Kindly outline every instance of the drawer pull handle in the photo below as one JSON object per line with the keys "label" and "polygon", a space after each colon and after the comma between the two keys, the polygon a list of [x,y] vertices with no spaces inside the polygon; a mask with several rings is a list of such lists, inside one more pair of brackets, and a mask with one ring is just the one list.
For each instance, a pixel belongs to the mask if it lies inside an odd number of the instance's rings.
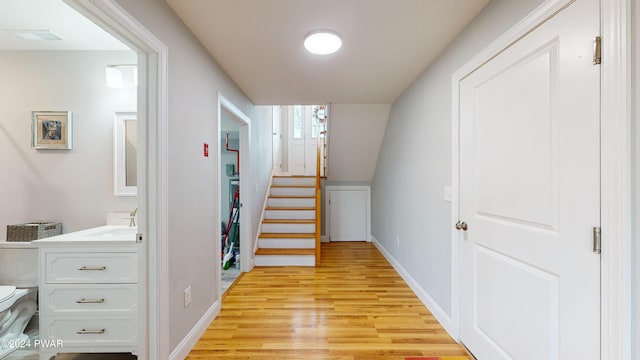
{"label": "drawer pull handle", "polygon": [[88,335],[86,334],[93,335],[100,335],[105,333],[105,329],[94,330],[90,330],[82,329],[75,332],[79,335]]}
{"label": "drawer pull handle", "polygon": [[93,303],[104,303],[105,301],[105,299],[104,298],[96,299],[87,299],[81,298],[83,299],[76,300],[76,303],[82,304]]}
{"label": "drawer pull handle", "polygon": [[79,268],[78,269],[78,270],[83,271],[101,271],[106,270],[106,266],[83,266]]}

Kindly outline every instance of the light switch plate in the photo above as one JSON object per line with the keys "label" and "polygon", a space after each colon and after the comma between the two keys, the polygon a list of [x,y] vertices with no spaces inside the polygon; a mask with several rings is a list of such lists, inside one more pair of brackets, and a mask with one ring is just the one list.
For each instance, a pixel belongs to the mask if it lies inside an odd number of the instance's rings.
{"label": "light switch plate", "polygon": [[444,189],[444,201],[447,202],[452,202],[452,190],[451,186],[445,186]]}
{"label": "light switch plate", "polygon": [[191,285],[184,290],[184,306],[185,308],[190,305],[192,300],[191,293]]}

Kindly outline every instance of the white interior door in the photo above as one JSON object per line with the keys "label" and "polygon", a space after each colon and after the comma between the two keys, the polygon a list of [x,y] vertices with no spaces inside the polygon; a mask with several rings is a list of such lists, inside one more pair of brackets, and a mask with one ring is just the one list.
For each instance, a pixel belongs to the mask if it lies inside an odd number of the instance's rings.
{"label": "white interior door", "polygon": [[460,82],[460,220],[467,224],[467,231],[460,230],[460,335],[462,341],[479,360],[600,359],[600,257],[592,251],[592,228],[599,226],[600,197],[599,130],[599,67],[592,64],[593,39],[599,33],[599,3],[593,0],[580,0],[569,6],[483,65]]}
{"label": "white interior door", "polygon": [[281,141],[282,137],[281,128],[281,106],[273,106],[272,115],[272,134],[273,138],[272,140],[273,148],[272,159],[274,173],[278,173],[282,171],[282,154]]}
{"label": "white interior door", "polygon": [[369,238],[369,189],[366,187],[333,187],[327,186],[326,190],[328,201],[328,221],[327,226],[329,231],[330,241],[367,241]]}
{"label": "white interior door", "polygon": [[305,175],[310,176],[316,176],[317,153],[319,129],[316,125],[319,123],[313,118],[312,110],[313,106],[304,106],[304,115],[305,137]]}
{"label": "white interior door", "polygon": [[304,107],[299,105],[294,106],[289,106],[290,116],[289,114],[288,159],[288,172],[292,175],[305,175],[305,138],[304,115]]}

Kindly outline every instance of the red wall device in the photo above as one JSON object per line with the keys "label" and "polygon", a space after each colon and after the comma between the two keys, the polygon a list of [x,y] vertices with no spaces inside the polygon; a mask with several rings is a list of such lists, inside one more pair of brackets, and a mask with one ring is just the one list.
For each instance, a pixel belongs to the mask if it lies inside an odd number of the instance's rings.
{"label": "red wall device", "polygon": [[204,156],[207,157],[209,156],[209,145],[206,143],[204,143]]}

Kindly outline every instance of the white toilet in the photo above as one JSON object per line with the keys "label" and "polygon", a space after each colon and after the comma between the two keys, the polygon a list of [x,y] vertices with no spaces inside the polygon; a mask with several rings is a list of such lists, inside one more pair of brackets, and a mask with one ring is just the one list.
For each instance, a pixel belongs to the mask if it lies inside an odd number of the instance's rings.
{"label": "white toilet", "polygon": [[38,265],[38,248],[28,242],[0,242],[0,359],[4,358],[22,345],[27,344],[28,336],[24,334],[24,330],[37,309]]}

